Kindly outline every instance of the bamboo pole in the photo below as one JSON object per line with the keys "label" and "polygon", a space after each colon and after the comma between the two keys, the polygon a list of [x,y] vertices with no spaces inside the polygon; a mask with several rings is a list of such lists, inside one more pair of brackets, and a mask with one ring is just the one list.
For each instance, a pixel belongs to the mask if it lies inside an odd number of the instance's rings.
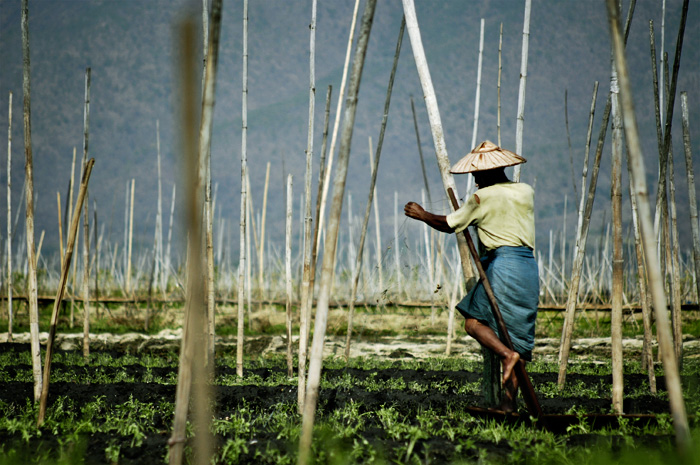
{"label": "bamboo pole", "polygon": [[[380,226],[381,228],[377,195],[376,180],[373,189],[373,197],[372,201],[373,205],[375,228],[375,254],[377,270],[378,280],[377,279],[379,293],[381,293],[385,290],[384,286],[383,271],[381,237]],[[374,166],[373,170],[377,170],[378,164],[376,167],[373,159],[372,144],[371,137],[369,137],[369,152],[370,166]],[[374,177],[374,171],[369,174]]]}
{"label": "bamboo pole", "polygon": [[38,401],[42,390],[42,373],[40,355],[39,330],[39,318],[37,296],[36,259],[34,241],[34,198],[33,175],[33,162],[31,132],[30,74],[29,23],[29,17],[28,0],[22,0],[21,9],[21,20],[23,63],[23,107],[25,158],[26,200],[26,234],[28,269],[27,288],[30,323],[32,368],[34,381],[34,400]]}
{"label": "bamboo pole", "polygon": [[[206,58],[204,71],[199,135],[198,160],[198,185],[204,188],[204,200],[203,207],[205,223],[206,283],[205,285],[206,301],[206,322],[207,330],[205,360],[207,364],[213,364],[215,349],[215,293],[213,247],[213,214],[211,188],[211,145],[217,76],[221,18],[221,0],[212,3],[211,21],[209,34],[205,35],[205,40],[208,40],[205,54]],[[206,24],[207,8],[206,1],[203,1],[203,20]]]}
{"label": "bamboo pole", "polygon": [[243,15],[243,47],[242,94],[242,125],[241,148],[241,196],[240,219],[240,244],[238,276],[237,343],[237,376],[242,378],[243,374],[244,315],[245,317],[245,306],[244,302],[245,284],[246,248],[245,250],[246,227],[247,195],[247,187],[246,183],[247,173],[247,67],[248,60],[247,39],[248,13],[248,0],[244,0]]}
{"label": "bamboo pole", "polygon": [[159,120],[156,120],[156,142],[157,164],[158,188],[157,208],[156,225],[156,229],[155,233],[156,237],[156,257],[154,276],[156,287],[162,287],[162,276],[164,272],[163,268],[163,250],[162,213],[162,186],[161,163],[160,136],[160,129]]}
{"label": "bamboo pole", "polygon": [[293,375],[293,362],[292,339],[292,297],[291,250],[293,190],[293,176],[289,173],[287,177],[286,205],[285,242],[285,281],[286,299],[285,303],[286,311],[286,326],[287,348],[287,374],[290,379]]}
{"label": "bamboo pole", "polygon": [[309,26],[310,31],[309,74],[309,100],[307,146],[306,150],[305,197],[304,241],[303,258],[303,269],[300,312],[299,363],[298,374],[298,405],[299,413],[303,413],[304,407],[306,379],[306,367],[308,344],[311,323],[310,319],[311,305],[313,298],[313,289],[310,288],[311,275],[312,235],[311,196],[314,123],[315,93],[315,45],[316,11],[317,1],[312,0],[311,22]]}
{"label": "bamboo pole", "polygon": [[677,225],[677,217],[675,197],[675,187],[673,153],[673,149],[671,144],[668,155],[669,171],[670,216],[671,224],[671,302],[672,328],[674,339],[674,347],[676,358],[678,362],[679,370],[683,368],[683,340],[682,327],[680,278],[680,262],[679,241]]}
{"label": "bamboo pole", "polygon": [[[89,207],[89,201],[85,201],[84,206],[83,221],[84,225],[83,244],[83,343],[83,356],[87,359],[89,356],[89,329],[90,323],[89,319],[90,315],[89,294],[89,252],[90,248],[89,225],[89,217],[88,213]],[[89,121],[91,74],[91,68],[87,67],[85,73],[85,92],[84,115],[84,129],[83,152],[82,171],[85,171],[88,159],[89,137]],[[88,199],[88,192],[84,194]]]}
{"label": "bamboo pole", "polygon": [[[437,160],[445,191],[451,188],[456,191],[456,186],[450,170],[450,164],[447,152],[437,100],[424,51],[413,0],[402,0],[407,29],[422,88],[424,92]],[[466,241],[462,236],[458,235],[457,238],[464,277],[467,284],[467,289],[471,289],[476,281],[470,262]]]}
{"label": "bamboo pole", "polygon": [[[525,0],[525,6],[523,32],[521,61],[520,82],[519,88],[518,105],[516,124],[516,153],[523,156],[523,139],[524,121],[525,99],[527,72],[530,25],[531,0]],[[520,165],[516,165],[514,169],[514,181],[519,183],[521,169]]]}
{"label": "bamboo pole", "polygon": [[[323,187],[323,192],[321,196],[320,215],[318,220],[319,228],[323,229],[328,190],[331,177],[336,141],[340,123],[340,119],[348,73],[351,52],[360,0],[355,0],[355,3],[349,31],[349,35],[347,43],[343,69],[335,116],[328,157],[327,165],[325,169]],[[318,234],[316,241],[319,248],[321,235],[322,234]]]}
{"label": "bamboo pole", "polygon": [[132,286],[131,282],[132,274],[132,255],[133,233],[133,223],[134,201],[135,182],[135,178],[132,178],[131,183],[129,210],[129,221],[128,240],[127,257],[126,280],[125,291],[126,289],[127,294],[132,294]]}
{"label": "bamboo pole", "polygon": [[691,227],[693,244],[694,266],[696,281],[697,302],[700,302],[700,234],[698,222],[698,213],[692,154],[690,132],[689,116],[686,92],[681,92],[681,100],[683,137],[686,166],[687,181],[689,193],[689,210]]}
{"label": "bamboo pole", "polygon": [[[207,351],[206,340],[207,336],[204,274],[203,276],[202,221],[203,194],[201,183],[201,152],[198,152],[194,115],[196,114],[194,58],[194,21],[186,20],[181,27],[180,42],[183,57],[180,70],[182,93],[184,100],[181,112],[181,130],[184,170],[186,177],[186,219],[185,227],[188,231],[187,298],[183,328],[173,430],[169,443],[169,464],[176,465],[182,463],[186,430],[188,405],[192,394],[195,436],[194,461],[199,464],[211,463],[212,441],[209,425],[211,418],[208,383],[212,375],[212,364],[205,363]],[[212,8],[212,23],[216,22],[221,14],[221,1],[214,1]],[[212,107],[202,105],[202,119],[211,122]]]}
{"label": "bamboo pole", "polygon": [[[361,234],[356,257],[355,265],[350,302],[349,301],[348,322],[345,350],[345,354],[346,362],[349,358],[352,332],[355,301],[359,278],[360,268],[371,207],[374,200],[375,222],[378,226],[379,220],[376,193],[376,181],[383,143],[385,131],[388,120],[391,98],[406,23],[404,18],[401,23],[400,29],[386,96],[385,101],[384,110],[376,152],[376,156],[372,157],[371,137],[369,141],[370,145],[370,151],[371,177],[367,204],[361,230]],[[381,261],[379,239],[379,228],[377,225],[377,254],[378,266],[380,277],[380,291],[383,291]]]}
{"label": "bamboo pole", "polygon": [[417,120],[413,96],[411,96],[410,99],[413,118],[415,132],[416,136],[418,151],[420,159],[424,183],[428,198],[429,203],[433,204],[432,203],[426,169],[425,166],[420,137]]}
{"label": "bamboo pole", "polygon": [[[480,23],[480,34],[478,54],[477,76],[476,89],[474,112],[472,135],[470,148],[476,147],[477,142],[480,101],[480,94],[482,75],[483,49],[484,45],[484,28],[485,22],[484,18],[481,18]],[[467,184],[467,196],[473,187],[473,176],[469,176]]]}
{"label": "bamboo pole", "polygon": [[612,158],[611,181],[611,195],[613,234],[612,292],[611,332],[612,384],[612,406],[614,413],[623,414],[623,396],[624,390],[623,367],[622,332],[622,314],[623,268],[624,264],[622,252],[622,207],[621,184],[622,144],[622,118],[619,108],[619,90],[617,74],[613,63],[610,84],[612,103]]}
{"label": "bamboo pole", "polygon": [[[632,161],[634,190],[638,203],[641,227],[648,267],[651,293],[653,298],[657,324],[660,336],[659,341],[669,397],[671,413],[673,418],[677,445],[682,456],[689,458],[692,445],[677,365],[674,355],[663,287],[661,280],[660,269],[654,249],[652,233],[652,226],[641,146],[639,138],[633,100],[631,92],[623,41],[620,33],[619,14],[614,0],[606,0],[616,68],[620,85],[620,98],[626,136]],[[669,102],[668,108],[672,108]]]}
{"label": "bamboo pole", "polygon": [[49,387],[51,366],[55,336],[58,320],[58,316],[67,282],[79,225],[80,214],[86,194],[89,180],[94,163],[94,159],[90,159],[87,163],[86,168],[83,173],[76,203],[75,211],[71,221],[65,254],[62,263],[60,279],[56,297],[54,301],[48,338],[46,346],[42,390],[40,393],[40,402],[37,426],[41,426],[44,421]]}
{"label": "bamboo pole", "polygon": [[269,182],[270,168],[271,165],[269,161],[267,164],[263,200],[262,211],[261,226],[259,254],[258,265],[259,298],[259,309],[262,310],[263,300],[265,295],[264,290],[264,253],[265,237],[266,215]]}
{"label": "bamboo pole", "polygon": [[63,234],[62,220],[61,209],[61,200],[60,193],[61,192],[57,191],[57,205],[58,221],[59,243],[59,256],[60,262],[62,262],[64,253]]}
{"label": "bamboo pole", "polygon": [[173,184],[171,199],[171,203],[169,223],[167,242],[165,253],[165,258],[163,282],[163,297],[167,291],[167,287],[169,279],[170,270],[171,264],[171,245],[173,225],[174,212],[176,193],[176,184]]}
{"label": "bamboo pole", "polygon": [[322,364],[323,348],[327,323],[329,297],[335,259],[338,234],[353,130],[360,82],[376,4],[376,0],[368,0],[365,5],[362,21],[351,72],[351,76],[345,113],[334,186],[331,210],[328,227],[328,236],[325,242],[320,288],[315,320],[315,326],[302,424],[302,430],[299,446],[298,465],[306,465],[310,458],[310,453]]}
{"label": "bamboo pole", "polygon": [[497,135],[498,145],[501,146],[501,86],[502,64],[502,50],[503,28],[503,24],[501,21],[500,26],[499,38],[498,55],[498,67],[497,90]]}
{"label": "bamboo pole", "polygon": [[397,285],[398,289],[397,296],[400,296],[402,293],[402,278],[400,262],[400,249],[398,237],[398,222],[399,218],[398,211],[398,195],[397,191],[394,191],[394,245],[395,269]]}
{"label": "bamboo pole", "polygon": [[[651,310],[649,303],[649,296],[647,290],[647,280],[646,261],[643,248],[640,230],[637,200],[634,194],[632,183],[630,182],[629,187],[635,243],[635,249],[637,260],[637,277],[640,294],[640,303],[642,307],[642,314],[644,334],[642,353],[642,365],[647,371],[651,394],[656,394],[657,390],[653,356],[652,351],[652,333]],[[632,180],[631,163],[629,150],[626,150],[626,154],[629,177]]]}
{"label": "bamboo pole", "polygon": [[14,320],[12,293],[13,289],[12,270],[12,238],[11,195],[11,166],[12,154],[11,150],[12,140],[12,92],[9,93],[8,126],[7,179],[7,282],[8,334],[8,341],[13,341],[13,318]]}
{"label": "bamboo pole", "polygon": [[[584,206],[584,195],[580,199],[578,220],[577,239],[575,249],[576,253],[573,265],[567,300],[566,316],[561,339],[559,361],[558,385],[561,390],[565,384],[566,372],[575,318],[576,305],[578,297],[582,267],[585,256],[587,238],[595,195],[600,164],[611,108],[611,98],[608,97],[602,120],[588,191]],[[582,188],[585,188],[588,168],[588,156],[598,83],[595,82],[590,114],[582,183]]]}

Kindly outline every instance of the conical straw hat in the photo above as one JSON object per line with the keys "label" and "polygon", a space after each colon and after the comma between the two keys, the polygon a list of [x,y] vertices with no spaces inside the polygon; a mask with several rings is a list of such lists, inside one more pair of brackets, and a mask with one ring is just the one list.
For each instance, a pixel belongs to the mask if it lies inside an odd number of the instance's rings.
{"label": "conical straw hat", "polygon": [[460,174],[512,166],[527,162],[526,159],[510,151],[501,148],[489,141],[485,141],[481,143],[452,167],[450,172],[454,174]]}

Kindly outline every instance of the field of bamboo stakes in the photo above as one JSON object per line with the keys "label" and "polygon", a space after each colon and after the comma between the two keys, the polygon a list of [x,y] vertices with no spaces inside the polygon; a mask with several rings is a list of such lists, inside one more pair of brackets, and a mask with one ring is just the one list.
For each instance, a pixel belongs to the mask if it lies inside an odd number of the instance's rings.
{"label": "field of bamboo stakes", "polygon": [[[370,313],[400,313],[404,307],[421,308],[437,332],[445,334],[447,356],[456,333],[454,306],[473,284],[477,271],[466,250],[467,242],[411,225],[403,216],[396,192],[391,214],[377,204],[377,175],[404,30],[409,40],[425,99],[433,142],[445,192],[458,190],[451,173],[439,113],[412,0],[403,0],[404,18],[399,34],[377,144],[369,138],[370,187],[362,221],[346,188],[347,165],[364,61],[376,2],[366,1],[353,56],[353,18],[334,126],[329,133],[332,88],[327,89],[320,164],[314,168],[314,110],[316,95],[314,71],[316,4],[313,0],[310,34],[309,126],[304,187],[295,189],[291,174],[286,180],[285,243],[273,243],[266,235],[268,212],[269,162],[263,186],[251,186],[247,163],[247,0],[244,7],[241,174],[239,251],[226,239],[234,226],[216,209],[217,185],[212,183],[210,160],[222,2],[217,0],[202,10],[204,55],[201,100],[196,96],[193,19],[182,24],[181,91],[190,98],[183,102],[181,148],[188,180],[180,190],[187,201],[187,249],[178,252],[171,242],[177,190],[173,185],[168,219],[163,209],[159,121],[156,125],[158,194],[152,247],[134,249],[136,179],[125,180],[124,238],[106,237],[95,203],[91,209],[88,182],[95,162],[89,152],[91,68],[85,70],[83,153],[79,169],[79,189],[75,189],[75,150],[66,199],[57,193],[58,238],[43,237],[35,244],[30,113],[28,0],[23,0],[24,108],[26,182],[13,220],[11,176],[7,177],[7,231],[1,255],[3,316],[8,342],[18,327],[31,331],[35,401],[42,400],[37,425],[43,422],[49,388],[52,347],[56,331],[72,331],[79,316],[83,317],[83,357],[90,358],[91,323],[125,314],[129,330],[155,331],[172,308],[184,309],[174,425],[169,443],[171,464],[181,464],[190,397],[195,401],[191,411],[198,431],[208,431],[210,390],[216,355],[215,343],[221,320],[237,323],[236,373],[243,377],[246,332],[251,335],[251,312],[267,307],[286,314],[287,372],[291,378],[297,353],[297,407],[304,420],[299,440],[299,464],[309,462],[329,307],[347,309],[346,360],[353,337],[353,316],[357,306]],[[679,450],[683,454],[692,448],[677,369],[683,362],[683,322],[696,329],[700,302],[700,249],[687,94],[680,92],[684,151],[688,180],[693,240],[690,246],[679,244],[676,212],[671,132],[688,1],[684,5],[671,71],[665,56],[661,73],[657,68],[654,27],[650,22],[650,47],[658,133],[659,177],[652,209],[643,175],[624,51],[635,2],[631,2],[623,25],[615,1],[607,1],[615,55],[611,63],[611,84],[592,164],[588,166],[599,83],[594,86],[580,190],[577,194],[577,231],[566,231],[567,197],[565,203],[562,228],[548,231],[549,241],[534,250],[539,267],[541,312],[561,320],[559,387],[564,387],[573,327],[590,313],[598,325],[602,313],[612,336],[612,411],[622,415],[622,331],[644,334],[643,362],[652,392],[656,390],[652,342],[657,342],[666,380]],[[607,139],[612,139],[612,219],[595,235],[590,232],[598,174]],[[530,9],[530,0],[526,0],[515,151],[522,150]],[[415,131],[424,176],[423,203],[450,211],[446,195],[430,193],[412,97]],[[632,223],[622,224],[623,153],[629,170]],[[40,317],[53,304],[44,367],[39,343]],[[484,23],[482,19],[473,134],[478,130]],[[214,445],[208,434],[196,434],[195,449],[199,460],[211,456]],[[12,137],[12,96],[10,92],[7,170],[11,169]],[[42,243],[58,239],[58,256],[41,255]],[[393,234],[380,231],[381,217],[393,219]],[[27,215],[22,238],[17,235],[22,204]],[[337,137],[339,141],[337,167],[332,167]],[[376,234],[367,237],[372,212]],[[330,212],[324,203],[332,186]],[[291,347],[292,334],[299,337],[299,347]],[[192,115],[202,110],[198,129]],[[318,169],[318,184],[313,186],[313,169]],[[252,198],[263,198],[258,210]],[[500,79],[498,137],[500,141]],[[347,103],[341,119],[342,99]]]}

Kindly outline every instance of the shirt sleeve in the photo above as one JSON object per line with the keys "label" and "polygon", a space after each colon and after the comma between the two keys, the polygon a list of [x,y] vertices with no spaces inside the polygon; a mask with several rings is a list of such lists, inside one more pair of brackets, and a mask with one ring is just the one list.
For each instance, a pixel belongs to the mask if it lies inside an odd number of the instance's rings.
{"label": "shirt sleeve", "polygon": [[479,207],[476,195],[472,194],[466,202],[457,210],[447,215],[446,220],[449,226],[454,229],[456,233],[462,232],[465,229],[476,220]]}

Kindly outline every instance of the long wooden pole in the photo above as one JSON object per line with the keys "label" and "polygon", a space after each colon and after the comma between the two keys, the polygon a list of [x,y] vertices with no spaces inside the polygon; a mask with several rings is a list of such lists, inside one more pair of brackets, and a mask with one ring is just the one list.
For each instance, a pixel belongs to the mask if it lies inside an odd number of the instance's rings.
{"label": "long wooden pole", "polygon": [[285,242],[285,281],[286,299],[285,303],[286,309],[286,326],[287,348],[287,374],[290,379],[293,375],[293,362],[292,339],[292,300],[293,296],[292,289],[291,256],[291,248],[293,201],[293,177],[290,173],[287,177],[286,205]]}
{"label": "long wooden pole", "polygon": [[[481,18],[480,23],[480,34],[478,54],[477,76],[476,89],[473,123],[471,144],[470,147],[472,148],[476,147],[477,142],[480,102],[480,95],[482,76],[483,49],[484,45],[484,30],[485,22],[484,18]],[[467,193],[471,192],[473,185],[473,176],[468,176]]]}
{"label": "long wooden pole", "polygon": [[308,344],[311,323],[310,318],[311,302],[313,298],[313,289],[310,289],[312,248],[311,244],[312,236],[311,196],[314,122],[315,94],[315,45],[316,11],[317,0],[312,0],[311,22],[309,26],[310,32],[309,87],[309,103],[306,157],[305,190],[304,248],[303,253],[303,269],[300,312],[300,323],[298,385],[298,404],[299,412],[302,413],[304,408],[306,380],[306,367]]}
{"label": "long wooden pole", "polygon": [[83,173],[75,209],[71,222],[67,243],[66,250],[62,263],[60,280],[55,301],[54,302],[46,348],[42,389],[40,396],[40,404],[37,425],[41,426],[44,420],[48,395],[52,357],[59,312],[66,286],[73,254],[74,246],[79,226],[80,214],[86,194],[88,183],[94,163],[94,159],[90,159],[87,164]]}
{"label": "long wooden pole", "polygon": [[689,193],[689,210],[691,227],[693,244],[694,265],[696,278],[696,299],[700,303],[700,231],[698,223],[698,213],[692,154],[688,106],[686,92],[681,92],[681,105],[682,115],[683,137],[686,166],[687,182]]}
{"label": "long wooden pole", "polygon": [[245,283],[246,249],[245,244],[246,232],[247,194],[247,112],[247,67],[248,61],[247,38],[248,14],[248,0],[244,0],[243,9],[243,48],[242,93],[242,125],[241,148],[241,191],[240,214],[240,238],[238,280],[237,336],[237,366],[236,370],[239,377],[243,377],[243,355],[244,333],[245,301]]}
{"label": "long wooden pole", "polygon": [[325,244],[319,294],[315,322],[315,326],[302,423],[302,430],[299,446],[299,465],[306,465],[309,460],[323,357],[323,348],[327,324],[329,298],[336,252],[337,241],[346,179],[360,83],[377,0],[368,0],[365,5],[362,21],[351,72],[339,151],[338,164],[335,177],[331,213],[329,217],[328,234]]}
{"label": "long wooden pole", "polygon": [[126,283],[126,290],[127,294],[131,294],[133,290],[131,280],[132,276],[132,255],[133,233],[133,222],[134,202],[135,182],[135,178],[132,178],[130,191],[129,214],[128,244],[127,253]]}
{"label": "long wooden pole", "polygon": [[[445,192],[451,188],[456,191],[456,186],[450,170],[451,166],[447,152],[437,100],[423,46],[413,0],[402,0],[407,29],[424,95],[430,123],[438,166],[441,174]],[[467,283],[467,289],[471,289],[476,280],[470,263],[469,253],[466,242],[463,236],[458,235],[457,238],[464,278]]]}
{"label": "long wooden pole", "polygon": [[[204,74],[204,83],[201,108],[201,116],[199,132],[198,185],[204,189],[204,200],[203,209],[205,213],[206,295],[207,334],[206,343],[207,347],[206,356],[207,364],[213,364],[215,347],[215,293],[213,247],[213,214],[211,188],[211,145],[217,76],[221,20],[221,1],[215,0],[212,5],[210,32],[207,36],[208,41]],[[207,12],[205,4],[202,13]]]}
{"label": "long wooden pole", "polygon": [[34,382],[34,397],[35,401],[39,400],[42,388],[42,376],[40,354],[39,331],[39,321],[37,293],[36,261],[34,239],[34,200],[33,177],[33,162],[31,132],[30,74],[29,21],[28,0],[22,0],[21,24],[23,53],[23,103],[25,160],[26,198],[26,233],[28,268],[27,291],[29,302],[31,354]]}
{"label": "long wooden pole", "polygon": [[[328,190],[331,177],[334,155],[338,132],[340,125],[341,113],[348,73],[349,64],[355,31],[357,16],[360,0],[355,0],[352,19],[350,25],[343,70],[336,108],[335,118],[332,132],[327,164],[324,175],[323,190],[320,207],[320,215],[318,221],[319,227],[323,229]],[[317,234],[317,247],[320,247],[320,242],[321,234]]]}
{"label": "long wooden pole", "polygon": [[13,341],[13,306],[12,293],[13,289],[12,278],[12,227],[11,204],[11,166],[12,154],[11,150],[12,140],[12,92],[9,93],[8,128],[7,177],[7,267],[7,272],[8,326],[8,341]]}
{"label": "long wooden pole", "polygon": [[[83,238],[83,355],[85,358],[89,357],[89,341],[90,315],[89,292],[89,279],[90,275],[89,266],[90,241],[89,232],[89,217],[88,213],[89,207],[89,201],[84,201],[83,226],[84,233]],[[85,171],[88,158],[89,138],[89,120],[90,98],[91,74],[91,70],[88,66],[85,73],[85,93],[84,116],[84,133],[82,171]],[[86,198],[88,198],[88,193],[86,192]]]}
{"label": "long wooden pole", "polygon": [[[516,124],[516,151],[519,155],[523,155],[523,139],[524,125],[525,97],[527,74],[528,57],[530,26],[531,0],[526,0],[525,5],[522,46],[520,78],[517,115]],[[516,165],[514,169],[514,181],[519,183],[520,177],[521,165]]]}
{"label": "long wooden pole", "polygon": [[626,137],[632,161],[634,190],[639,209],[640,221],[648,268],[650,284],[659,335],[659,343],[669,397],[671,412],[673,418],[677,444],[681,454],[689,458],[692,445],[685,408],[678,369],[674,354],[665,298],[658,260],[654,250],[653,229],[648,198],[644,166],[629,78],[622,36],[620,32],[619,16],[616,0],[606,0],[615,61],[620,87],[620,97]]}
{"label": "long wooden pole", "polygon": [[[376,150],[376,154],[372,160],[370,145],[370,158],[372,167],[368,199],[362,226],[360,240],[357,251],[348,316],[348,325],[346,337],[345,354],[346,361],[349,359],[351,341],[354,310],[354,306],[357,290],[367,227],[373,200],[375,201],[375,215],[377,215],[375,189],[379,163],[389,112],[392,92],[406,23],[404,18],[401,23],[400,29],[386,96],[383,115],[378,142]],[[380,253],[379,244],[377,244],[377,256]],[[375,223],[379,220],[378,216],[375,216]],[[379,269],[381,282],[381,266]],[[384,287],[380,287],[381,292]]]}
{"label": "long wooden pole", "polygon": [[265,296],[264,287],[264,256],[265,240],[266,218],[266,214],[269,184],[271,163],[267,162],[263,199],[262,212],[261,216],[260,245],[258,252],[258,276],[259,298],[259,309],[262,309],[263,301]]}

